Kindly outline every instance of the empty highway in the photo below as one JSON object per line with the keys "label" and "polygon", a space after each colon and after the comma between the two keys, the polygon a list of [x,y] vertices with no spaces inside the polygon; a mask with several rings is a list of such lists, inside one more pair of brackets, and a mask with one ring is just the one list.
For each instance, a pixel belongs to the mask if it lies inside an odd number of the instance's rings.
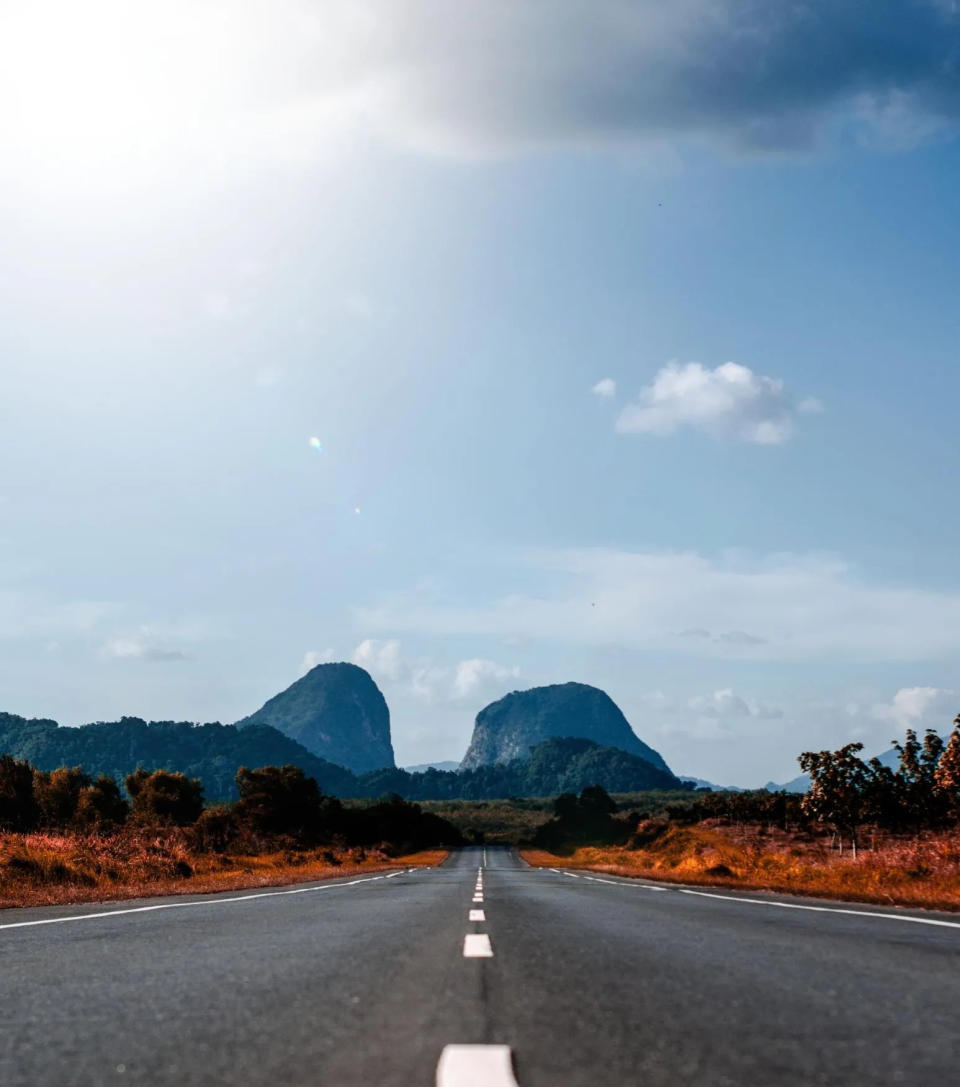
{"label": "empty highway", "polygon": [[442,866],[286,888],[79,906],[0,911],[0,1084],[19,1085],[179,1084],[502,1087],[595,1087],[602,1085],[945,1084],[956,1082],[960,1063],[960,917],[671,887],[528,867],[509,849],[459,850]]}

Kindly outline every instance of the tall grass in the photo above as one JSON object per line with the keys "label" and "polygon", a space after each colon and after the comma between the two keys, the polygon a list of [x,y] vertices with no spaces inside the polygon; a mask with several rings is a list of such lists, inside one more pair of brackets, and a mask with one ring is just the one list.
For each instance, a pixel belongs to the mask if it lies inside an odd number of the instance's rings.
{"label": "tall grass", "polygon": [[875,837],[872,848],[862,849],[857,857],[831,849],[828,839],[766,831],[759,827],[640,825],[634,848],[618,847],[580,848],[567,858],[536,850],[523,850],[523,856],[533,865],[580,868],[663,881],[766,890],[882,904],[960,910],[960,832],[930,833],[913,838]]}
{"label": "tall grass", "polygon": [[364,871],[439,863],[447,853],[441,849],[394,859],[378,849],[343,849],[280,850],[255,854],[195,852],[185,831],[174,829],[149,830],[129,828],[109,836],[52,833],[0,834],[0,908],[129,898],[169,893],[201,893],[316,880]]}

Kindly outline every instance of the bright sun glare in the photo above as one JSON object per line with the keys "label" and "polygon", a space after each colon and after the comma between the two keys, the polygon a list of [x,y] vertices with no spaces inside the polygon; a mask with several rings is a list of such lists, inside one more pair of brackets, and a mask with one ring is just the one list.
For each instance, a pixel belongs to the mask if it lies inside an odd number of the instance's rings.
{"label": "bright sun glare", "polygon": [[188,147],[202,120],[224,108],[229,77],[222,52],[215,47],[223,41],[222,9],[176,3],[157,5],[101,0],[83,4],[70,0],[41,0],[6,11],[0,20],[0,87],[4,106],[0,118],[0,140],[28,172],[41,175],[51,182],[81,183],[85,176],[99,184],[111,178],[121,181]]}

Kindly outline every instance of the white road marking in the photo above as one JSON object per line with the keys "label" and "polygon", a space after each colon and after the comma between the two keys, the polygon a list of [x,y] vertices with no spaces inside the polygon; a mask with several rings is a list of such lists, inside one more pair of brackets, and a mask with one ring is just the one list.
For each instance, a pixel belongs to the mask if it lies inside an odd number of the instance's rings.
{"label": "white road marking", "polygon": [[658,885],[637,882],[629,879],[619,880],[604,879],[551,868],[550,871],[575,878],[657,892],[671,891],[678,893],[730,902],[797,910],[874,918],[933,926],[960,929],[960,921],[953,921],[849,908],[783,902],[775,899],[748,898],[725,894],[705,892],[683,887]]}
{"label": "white road marking", "polygon": [[469,912],[469,921],[474,922],[485,922],[485,911],[482,909],[471,909]]}
{"label": "white road marking", "polygon": [[483,849],[483,858],[482,863],[483,867],[487,867],[487,852],[485,846]]}
{"label": "white road marking", "polygon": [[436,1070],[436,1087],[518,1087],[513,1071],[510,1047],[503,1045],[446,1045],[442,1053]]}
{"label": "white road marking", "polygon": [[493,951],[490,940],[489,935],[485,933],[475,933],[464,936],[463,957],[493,957]]}
{"label": "white road marking", "polygon": [[472,897],[472,902],[477,903],[481,903],[484,901],[484,897],[481,893],[477,893]]}
{"label": "white road marking", "polygon": [[960,922],[949,921],[932,918],[924,918],[905,915],[823,906],[818,906],[783,902],[774,900],[745,898],[697,891],[685,888],[678,888],[679,893],[741,903],[807,911],[830,913],[889,920],[960,929]]}
{"label": "white road marking", "polygon": [[167,903],[93,913],[0,924],[0,930],[21,928],[107,918],[123,915],[196,907],[206,907],[243,902],[288,895],[293,895],[332,890],[387,878],[385,875],[366,877],[345,882],[257,893],[229,898],[213,898],[197,901]]}

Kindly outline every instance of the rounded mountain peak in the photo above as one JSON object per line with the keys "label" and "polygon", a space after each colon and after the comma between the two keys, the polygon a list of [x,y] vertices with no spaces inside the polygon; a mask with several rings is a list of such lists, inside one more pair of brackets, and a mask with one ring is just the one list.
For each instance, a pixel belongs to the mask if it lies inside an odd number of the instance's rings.
{"label": "rounded mountain peak", "polygon": [[345,661],[318,664],[285,690],[268,700],[258,711],[236,723],[240,727],[255,724],[270,725],[296,740],[313,753],[329,761],[359,773],[395,766],[390,730],[389,709],[382,693],[368,672],[356,665]]}
{"label": "rounded mountain peak", "polygon": [[585,738],[603,746],[617,748],[645,759],[656,767],[669,773],[669,769],[660,755],[636,736],[622,712],[606,692],[593,686],[577,682],[566,682],[511,693],[485,707],[478,713],[471,742],[460,768],[464,770],[529,757],[531,747],[547,739],[560,738]]}

